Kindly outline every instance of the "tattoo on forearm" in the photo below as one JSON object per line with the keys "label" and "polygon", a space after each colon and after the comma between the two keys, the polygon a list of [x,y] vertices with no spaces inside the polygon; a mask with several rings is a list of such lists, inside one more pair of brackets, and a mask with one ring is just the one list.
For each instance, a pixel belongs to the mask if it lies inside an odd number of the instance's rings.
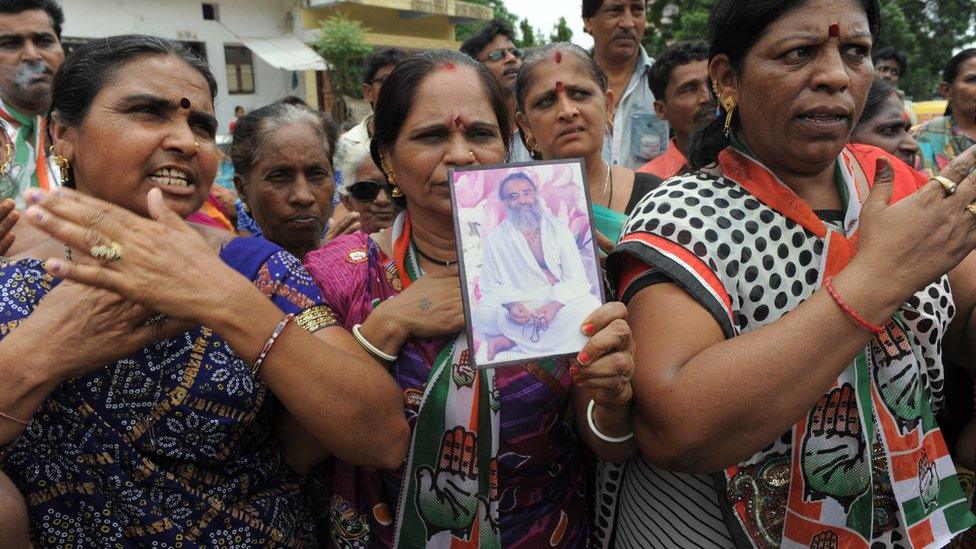
{"label": "tattoo on forearm", "polygon": [[430,300],[426,298],[422,298],[419,303],[419,306],[421,310],[428,310],[432,304]]}

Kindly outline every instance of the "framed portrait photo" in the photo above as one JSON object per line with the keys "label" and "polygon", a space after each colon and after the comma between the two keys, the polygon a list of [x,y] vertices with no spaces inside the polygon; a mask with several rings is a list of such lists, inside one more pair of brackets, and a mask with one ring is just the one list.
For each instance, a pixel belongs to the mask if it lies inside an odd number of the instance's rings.
{"label": "framed portrait photo", "polygon": [[563,160],[452,169],[449,173],[468,343],[475,367],[493,368],[579,354],[587,339],[580,330],[587,317],[605,302],[604,292],[583,159]]}

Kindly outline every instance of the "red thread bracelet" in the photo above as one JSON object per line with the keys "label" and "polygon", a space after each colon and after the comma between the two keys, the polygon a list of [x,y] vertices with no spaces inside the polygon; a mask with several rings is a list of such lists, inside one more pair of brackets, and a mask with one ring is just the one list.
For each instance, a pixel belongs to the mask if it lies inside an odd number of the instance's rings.
{"label": "red thread bracelet", "polygon": [[827,289],[830,296],[846,315],[852,319],[861,327],[866,330],[875,334],[881,334],[885,331],[884,327],[872,324],[846,303],[846,301],[841,297],[832,284],[832,278],[829,277],[825,279],[823,286]]}

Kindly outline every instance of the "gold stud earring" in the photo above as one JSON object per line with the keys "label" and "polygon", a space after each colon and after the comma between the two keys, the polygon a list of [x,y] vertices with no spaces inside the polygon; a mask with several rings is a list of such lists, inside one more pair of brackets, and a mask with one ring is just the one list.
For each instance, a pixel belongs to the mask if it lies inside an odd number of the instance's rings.
{"label": "gold stud earring", "polygon": [[734,111],[737,105],[735,99],[730,95],[722,101],[722,106],[726,112],[726,117],[724,125],[724,133],[727,140],[731,135],[731,128]]}
{"label": "gold stud earring", "polygon": [[62,184],[68,181],[70,177],[70,161],[66,158],[54,152],[54,147],[53,145],[49,148],[49,152],[59,170],[60,177]]}

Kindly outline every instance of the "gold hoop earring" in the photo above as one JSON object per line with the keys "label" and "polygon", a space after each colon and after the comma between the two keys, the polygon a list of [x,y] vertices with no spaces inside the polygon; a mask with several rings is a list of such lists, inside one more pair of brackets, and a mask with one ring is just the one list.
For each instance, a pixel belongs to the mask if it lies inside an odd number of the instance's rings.
{"label": "gold hoop earring", "polygon": [[530,136],[525,139],[525,143],[530,152],[535,153],[536,151],[537,145],[533,137]]}
{"label": "gold hoop earring", "polygon": [[614,130],[613,120],[614,119],[610,118],[607,121],[607,134],[611,136],[613,136]]}
{"label": "gold hoop earring", "polygon": [[68,181],[70,177],[70,161],[66,158],[54,152],[54,146],[52,145],[49,149],[49,153],[55,162],[59,170],[60,177],[62,184]]}
{"label": "gold hoop earring", "polygon": [[731,135],[731,128],[734,111],[737,105],[735,99],[731,95],[722,101],[722,106],[726,111],[726,117],[724,125],[724,133],[727,140]]}

